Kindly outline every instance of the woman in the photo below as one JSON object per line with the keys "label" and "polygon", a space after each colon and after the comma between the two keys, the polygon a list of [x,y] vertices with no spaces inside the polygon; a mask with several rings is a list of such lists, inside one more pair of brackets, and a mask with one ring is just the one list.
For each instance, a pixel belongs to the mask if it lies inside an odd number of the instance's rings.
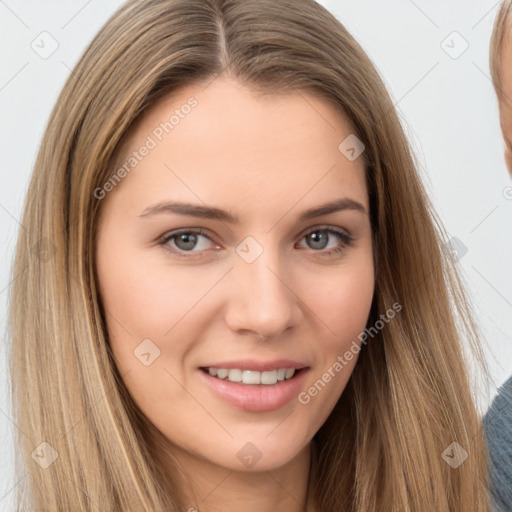
{"label": "woman", "polygon": [[416,173],[413,158],[387,91],[368,57],[335,18],[314,2],[156,0],[127,2],[104,26],[75,68],[56,105],[43,140],[28,193],[24,224],[31,236],[18,239],[11,312],[13,396],[20,430],[21,466],[31,472],[26,487],[19,487],[19,501],[29,510],[189,510],[384,511],[389,510],[488,511],[487,462],[480,422],[470,391],[461,342],[464,336],[481,358],[465,299],[435,216]]}

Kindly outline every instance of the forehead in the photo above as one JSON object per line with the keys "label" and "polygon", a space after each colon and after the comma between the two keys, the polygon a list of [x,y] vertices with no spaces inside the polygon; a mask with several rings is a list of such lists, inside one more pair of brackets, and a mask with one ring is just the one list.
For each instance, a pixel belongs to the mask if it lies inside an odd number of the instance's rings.
{"label": "forehead", "polygon": [[207,203],[221,202],[234,210],[249,209],[260,199],[266,203],[293,205],[307,195],[314,201],[328,193],[334,198],[349,192],[358,196],[359,200],[367,207],[364,156],[351,162],[339,149],[340,143],[354,132],[350,123],[331,103],[311,93],[303,91],[262,95],[229,79],[216,79],[208,85],[200,84],[189,85],[165,97],[152,107],[136,125],[123,147],[118,163],[126,162],[133,151],[145,144],[149,137],[155,140],[155,146],[116,191],[142,199],[138,203],[161,199],[166,192],[168,196],[177,192],[196,202],[198,198]]}
{"label": "forehead", "polygon": [[[296,136],[309,125],[309,134],[332,131],[353,131],[348,120],[335,105],[333,101],[321,98],[317,92],[292,89],[276,93],[257,91],[228,78],[218,78],[210,82],[184,86],[163,98],[151,107],[132,129],[128,144],[135,142],[137,138],[152,131],[159,123],[169,121],[173,113],[178,114],[180,119],[189,118],[181,124],[177,118],[173,123],[180,124],[179,129],[173,130],[172,136],[163,138],[172,139],[191,137],[205,140],[217,138],[219,131],[228,132],[236,138],[252,135],[255,141],[262,141],[266,135],[273,140],[279,127],[287,126],[287,131],[278,134],[280,139],[289,139]],[[208,131],[213,121],[217,130]],[[195,103],[193,108],[186,106]]]}

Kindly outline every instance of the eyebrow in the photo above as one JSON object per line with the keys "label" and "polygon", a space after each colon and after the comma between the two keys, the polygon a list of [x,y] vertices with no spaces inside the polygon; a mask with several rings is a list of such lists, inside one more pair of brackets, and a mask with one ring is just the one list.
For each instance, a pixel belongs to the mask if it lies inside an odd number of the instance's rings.
{"label": "eyebrow", "polygon": [[[222,221],[236,224],[240,222],[239,217],[227,211],[218,208],[191,204],[189,203],[164,201],[148,206],[138,217],[146,217],[164,213],[172,213]],[[341,198],[307,210],[298,216],[298,221],[302,222],[320,216],[346,210],[358,211],[368,216],[368,214],[364,206],[359,202],[349,198]]]}

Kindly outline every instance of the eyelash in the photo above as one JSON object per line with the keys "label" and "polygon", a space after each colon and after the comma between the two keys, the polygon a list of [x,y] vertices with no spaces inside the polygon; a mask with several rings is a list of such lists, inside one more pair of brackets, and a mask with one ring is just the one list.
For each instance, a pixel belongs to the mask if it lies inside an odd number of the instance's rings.
{"label": "eyelash", "polygon": [[[319,232],[326,233],[337,236],[341,240],[341,244],[337,247],[328,251],[321,250],[317,251],[313,250],[313,252],[317,252],[322,255],[333,256],[343,252],[346,248],[351,246],[354,240],[353,238],[345,232],[331,227],[318,227],[310,230],[301,237],[301,240],[313,233]],[[199,228],[197,229],[185,229],[169,233],[165,235],[159,240],[158,244],[163,246],[164,250],[181,257],[191,257],[188,253],[192,254],[196,252],[200,253],[203,251],[185,251],[174,248],[169,250],[168,242],[183,234],[191,234],[204,236],[213,242],[213,240],[208,236],[204,230]]]}

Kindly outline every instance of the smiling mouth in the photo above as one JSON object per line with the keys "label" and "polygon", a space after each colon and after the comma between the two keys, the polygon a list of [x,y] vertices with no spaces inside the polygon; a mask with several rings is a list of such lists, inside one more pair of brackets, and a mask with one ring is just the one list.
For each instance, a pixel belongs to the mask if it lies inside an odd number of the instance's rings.
{"label": "smiling mouth", "polygon": [[286,381],[291,379],[304,369],[286,368],[281,368],[273,370],[265,371],[234,369],[217,368],[209,367],[202,367],[201,370],[213,377],[220,380],[227,380],[234,383],[252,385],[274,385],[280,382]]}

